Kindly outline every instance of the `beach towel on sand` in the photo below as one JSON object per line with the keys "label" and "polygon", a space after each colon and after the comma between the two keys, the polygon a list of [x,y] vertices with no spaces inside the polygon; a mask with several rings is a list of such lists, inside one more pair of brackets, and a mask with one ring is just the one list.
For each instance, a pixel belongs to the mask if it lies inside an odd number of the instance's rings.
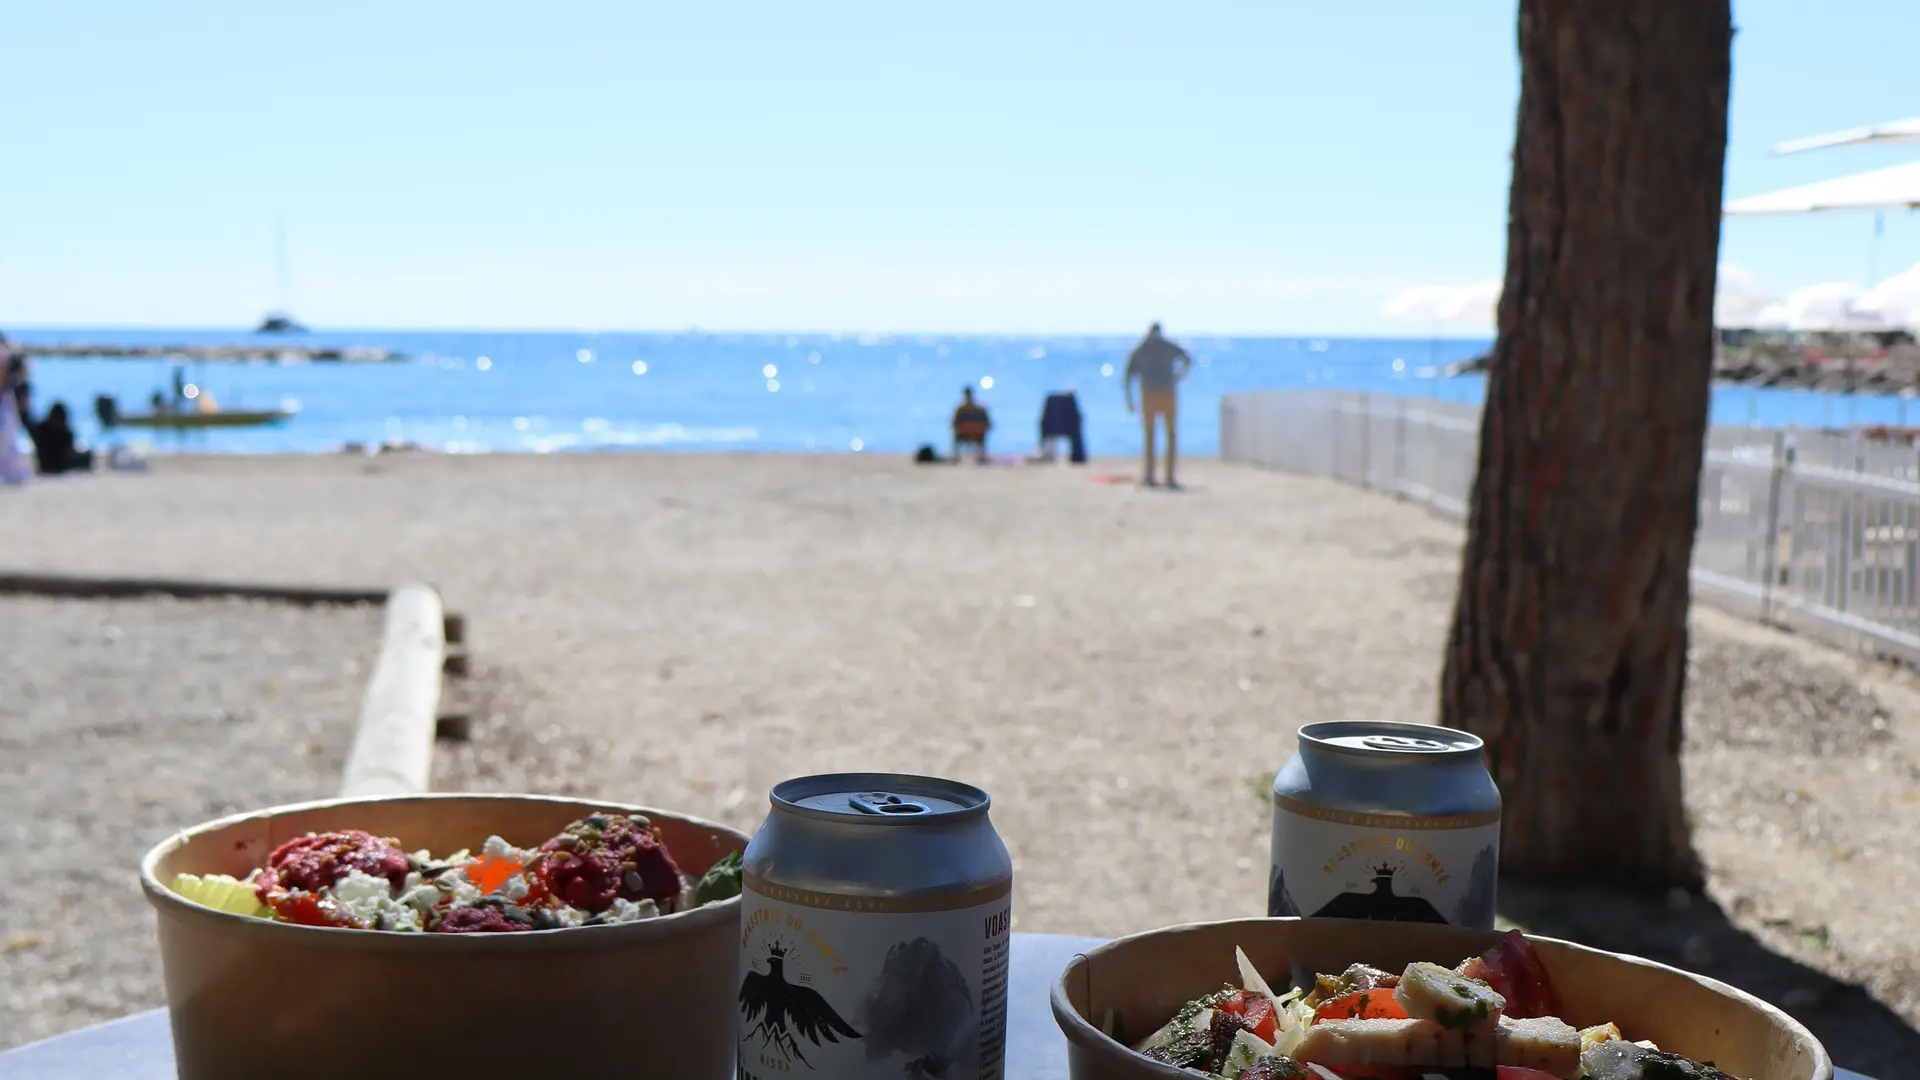
{"label": "beach towel on sand", "polygon": [[20,443],[22,431],[17,404],[12,389],[0,389],[0,485],[22,485],[32,476],[33,468],[29,455],[21,450]]}

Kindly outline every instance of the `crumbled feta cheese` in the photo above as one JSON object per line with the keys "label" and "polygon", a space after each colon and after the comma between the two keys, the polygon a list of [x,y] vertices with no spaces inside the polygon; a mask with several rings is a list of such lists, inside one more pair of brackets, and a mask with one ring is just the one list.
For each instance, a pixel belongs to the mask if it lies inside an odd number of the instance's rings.
{"label": "crumbled feta cheese", "polygon": [[489,836],[482,849],[482,856],[507,859],[523,864],[531,861],[532,852],[514,847],[498,836]]}
{"label": "crumbled feta cheese", "polygon": [[333,898],[346,916],[359,926],[402,931],[421,929],[420,912],[393,898],[391,884],[384,878],[370,875],[356,869],[335,883],[330,890]]}
{"label": "crumbled feta cheese", "polygon": [[652,899],[646,899],[636,902],[629,901],[623,898],[615,898],[612,906],[603,916],[606,922],[613,923],[631,922],[658,917],[660,913],[657,905]]}
{"label": "crumbled feta cheese", "polygon": [[450,898],[454,907],[469,907],[477,903],[483,895],[477,886],[467,880],[464,868],[456,868],[439,875],[435,883],[437,890]]}
{"label": "crumbled feta cheese", "polygon": [[563,927],[578,927],[584,925],[588,917],[587,913],[567,905],[562,905],[549,909],[551,913]]}
{"label": "crumbled feta cheese", "polygon": [[408,875],[397,899],[399,903],[415,910],[423,913],[438,903],[441,897],[438,889],[430,882],[424,880],[421,874],[414,872]]}
{"label": "crumbled feta cheese", "polygon": [[380,929],[401,932],[420,932],[424,929],[422,913],[414,908],[395,904],[383,912]]}
{"label": "crumbled feta cheese", "polygon": [[343,904],[354,904],[377,898],[388,898],[391,894],[391,884],[384,878],[373,876],[353,868],[332,886],[333,897]]}
{"label": "crumbled feta cheese", "polygon": [[512,902],[517,903],[524,899],[531,889],[524,873],[517,873],[509,877],[495,892],[504,897]]}

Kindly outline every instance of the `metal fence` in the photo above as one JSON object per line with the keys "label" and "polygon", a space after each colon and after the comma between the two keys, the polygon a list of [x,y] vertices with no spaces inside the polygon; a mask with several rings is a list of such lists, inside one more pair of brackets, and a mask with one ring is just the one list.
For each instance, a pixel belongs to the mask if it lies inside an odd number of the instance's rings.
{"label": "metal fence", "polygon": [[[1700,518],[1691,577],[1697,598],[1738,614],[1791,628],[1836,645],[1920,665],[1920,456],[1913,448],[1824,433],[1775,429],[1716,427],[1709,431],[1700,489]],[[1227,395],[1221,401],[1220,448],[1224,459],[1333,478],[1416,502],[1454,520],[1464,520],[1477,460],[1479,407],[1414,398],[1327,391],[1258,391]]]}

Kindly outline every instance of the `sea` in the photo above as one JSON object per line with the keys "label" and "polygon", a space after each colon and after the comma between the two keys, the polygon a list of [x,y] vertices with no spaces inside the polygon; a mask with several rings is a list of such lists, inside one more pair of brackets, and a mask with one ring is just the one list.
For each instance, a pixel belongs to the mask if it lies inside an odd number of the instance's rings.
{"label": "sea", "polygon": [[[88,443],[158,453],[319,453],[403,443],[454,453],[540,453],[635,450],[910,454],[923,444],[947,452],[950,413],[970,386],[994,418],[990,449],[997,454],[1028,454],[1037,447],[1039,413],[1046,395],[1072,390],[1081,405],[1090,455],[1137,455],[1143,442],[1140,423],[1127,412],[1120,378],[1133,337],[802,334],[338,331],[270,338],[232,331],[114,330],[75,327],[8,331],[9,339],[29,343],[148,345],[292,344],[390,349],[406,358],[391,364],[187,364],[185,380],[226,408],[294,408],[293,418],[274,426],[190,431],[100,430],[92,408],[96,395],[113,395],[124,413],[146,411],[151,394],[171,387],[174,364],[163,360],[36,358],[32,373],[36,413],[63,399]],[[1481,376],[1447,377],[1446,366],[1485,353],[1490,341],[1293,337],[1180,337],[1197,362],[1181,393],[1179,440],[1183,454],[1217,454],[1221,395],[1255,388],[1331,388],[1478,404],[1485,390]],[[1806,427],[1906,422],[1904,399],[1726,386],[1715,388],[1712,410],[1715,424]]]}

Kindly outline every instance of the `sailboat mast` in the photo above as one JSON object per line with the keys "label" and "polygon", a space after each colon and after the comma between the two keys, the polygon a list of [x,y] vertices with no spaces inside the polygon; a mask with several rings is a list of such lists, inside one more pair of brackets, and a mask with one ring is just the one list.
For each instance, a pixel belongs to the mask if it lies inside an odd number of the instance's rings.
{"label": "sailboat mast", "polygon": [[279,298],[279,310],[283,313],[291,312],[290,295],[290,271],[287,250],[285,216],[281,215],[276,217],[276,243]]}

